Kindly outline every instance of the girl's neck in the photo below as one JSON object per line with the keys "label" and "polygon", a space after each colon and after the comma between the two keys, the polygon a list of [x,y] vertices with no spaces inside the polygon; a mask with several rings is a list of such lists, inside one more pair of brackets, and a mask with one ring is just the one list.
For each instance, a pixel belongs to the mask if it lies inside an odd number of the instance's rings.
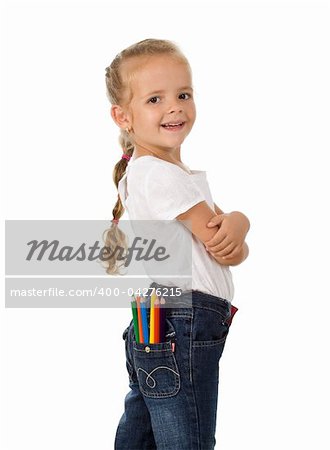
{"label": "girl's neck", "polygon": [[180,167],[187,172],[191,173],[189,169],[186,165],[182,163],[180,153],[180,147],[176,149],[171,153],[164,151],[159,150],[153,151],[147,148],[140,145],[136,145],[132,156],[131,160],[135,160],[142,156],[153,156],[176,165]]}
{"label": "girl's neck", "polygon": [[141,156],[151,155],[163,160],[174,163],[174,164],[181,163],[180,148],[180,147],[173,149],[173,151],[169,152],[170,151],[156,150],[149,150],[151,149],[145,147],[138,144],[139,145],[135,145],[135,147],[133,155],[133,159],[136,159]]}

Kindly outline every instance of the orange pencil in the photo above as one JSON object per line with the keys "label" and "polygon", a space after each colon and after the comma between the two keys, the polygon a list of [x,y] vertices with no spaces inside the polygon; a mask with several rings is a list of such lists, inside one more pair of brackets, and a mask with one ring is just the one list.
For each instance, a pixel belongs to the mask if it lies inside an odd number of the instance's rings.
{"label": "orange pencil", "polygon": [[137,307],[138,318],[139,336],[139,341],[140,343],[144,343],[143,329],[142,324],[141,309],[140,300],[140,296],[138,296],[136,297]]}
{"label": "orange pencil", "polygon": [[160,341],[160,331],[159,326],[160,320],[160,302],[158,296],[157,296],[154,303],[154,341],[155,343],[159,343]]}

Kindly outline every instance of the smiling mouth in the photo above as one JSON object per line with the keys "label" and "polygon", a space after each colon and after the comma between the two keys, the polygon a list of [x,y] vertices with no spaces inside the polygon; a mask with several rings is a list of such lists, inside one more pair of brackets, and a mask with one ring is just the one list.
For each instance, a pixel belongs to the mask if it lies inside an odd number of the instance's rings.
{"label": "smiling mouth", "polygon": [[166,129],[173,130],[180,129],[184,126],[185,122],[178,122],[176,123],[171,123],[161,124],[162,127]]}

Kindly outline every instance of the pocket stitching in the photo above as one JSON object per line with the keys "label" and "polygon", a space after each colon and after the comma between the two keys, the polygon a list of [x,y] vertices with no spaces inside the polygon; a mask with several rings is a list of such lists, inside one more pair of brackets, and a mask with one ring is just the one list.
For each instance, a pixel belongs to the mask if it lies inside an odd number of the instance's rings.
{"label": "pocket stitching", "polygon": [[[151,390],[155,388],[157,383],[155,381],[152,376],[153,373],[159,369],[165,369],[169,370],[175,374],[175,386],[173,390],[168,393],[158,393],[151,395],[145,391],[143,387],[141,387],[142,392],[144,392],[146,396],[172,396],[177,388],[177,384],[180,388],[180,374],[171,368],[166,366],[157,366],[149,373],[142,368],[138,368],[137,370],[137,374],[139,374],[139,370],[140,371],[144,372],[147,376],[145,382]],[[149,379],[150,378],[155,382],[154,386],[150,386],[147,380]],[[178,383],[177,381],[178,378]]]}
{"label": "pocket stitching", "polygon": [[[168,362],[170,366],[158,366],[153,369],[150,373],[146,371],[143,367],[137,367],[136,371],[137,373],[139,385],[141,391],[146,397],[153,398],[161,398],[170,397],[175,395],[179,392],[181,385],[181,380],[176,359],[172,351],[168,349],[161,350],[154,350],[157,351],[167,352],[166,358],[168,361],[169,357],[172,360]],[[175,384],[172,390],[168,392],[163,393],[157,392],[153,393],[148,391],[144,388],[140,379],[139,372],[140,371],[144,372],[147,376],[145,382],[147,385],[147,381],[146,381],[155,370],[160,369],[158,368],[162,368],[170,370],[174,375],[174,380]],[[139,350],[134,347],[134,351],[140,352],[144,352],[144,350]],[[154,387],[149,387],[150,389],[154,389]],[[146,352],[146,360],[148,356]],[[172,354],[168,353],[171,352]]]}
{"label": "pocket stitching", "polygon": [[193,347],[208,347],[215,346],[221,344],[222,344],[226,341],[227,337],[227,334],[225,337],[219,340],[205,341],[193,341]]}
{"label": "pocket stitching", "polygon": [[[144,354],[145,352],[145,356],[147,359],[150,355],[150,353],[164,352],[168,352],[171,356],[172,351],[170,345],[171,347],[171,342],[169,341],[162,343],[154,343],[156,344],[148,343],[137,343],[134,339],[133,344],[133,350],[137,352]],[[150,351],[146,352],[145,348],[148,347]],[[160,346],[162,347],[158,348],[155,346]]]}

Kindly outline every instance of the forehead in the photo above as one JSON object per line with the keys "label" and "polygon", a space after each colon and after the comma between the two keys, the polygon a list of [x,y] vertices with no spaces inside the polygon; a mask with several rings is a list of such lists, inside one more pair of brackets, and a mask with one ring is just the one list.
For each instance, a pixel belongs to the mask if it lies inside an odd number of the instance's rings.
{"label": "forehead", "polygon": [[122,74],[126,85],[133,93],[143,94],[144,91],[159,90],[173,87],[191,85],[192,81],[190,68],[188,64],[177,56],[169,55],[154,55],[150,56],[143,56],[131,58],[122,65]]}

